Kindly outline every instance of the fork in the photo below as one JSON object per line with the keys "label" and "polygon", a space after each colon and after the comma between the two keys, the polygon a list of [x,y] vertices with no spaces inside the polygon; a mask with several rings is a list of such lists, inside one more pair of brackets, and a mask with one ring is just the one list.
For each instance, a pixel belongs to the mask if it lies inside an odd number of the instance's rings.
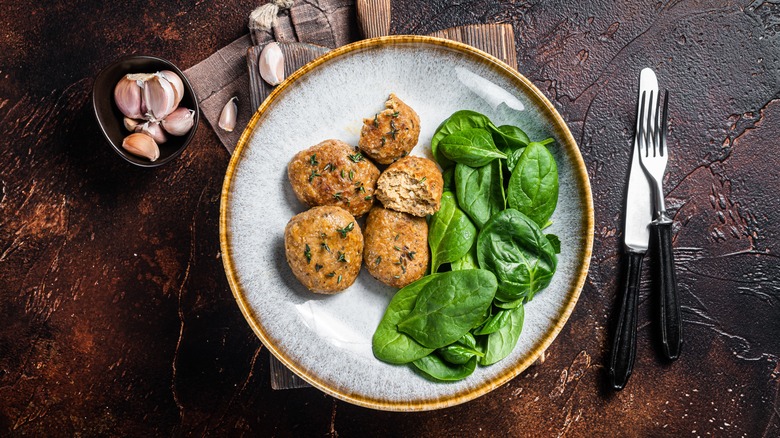
{"label": "fork", "polygon": [[[667,359],[674,360],[679,357],[682,341],[682,326],[680,305],[678,300],[677,285],[672,248],[671,233],[672,220],[666,215],[663,187],[663,178],[667,165],[669,154],[667,142],[668,89],[664,97],[663,111],[659,111],[660,99],[656,99],[656,108],[649,110],[647,115],[644,114],[644,105],[645,93],[643,93],[640,120],[646,119],[646,123],[640,123],[639,139],[640,145],[640,163],[651,184],[654,203],[654,219],[651,223],[651,236],[655,239],[653,255],[661,271],[655,282],[660,296],[660,320],[663,352]],[[653,92],[650,91],[649,101],[653,103]]]}

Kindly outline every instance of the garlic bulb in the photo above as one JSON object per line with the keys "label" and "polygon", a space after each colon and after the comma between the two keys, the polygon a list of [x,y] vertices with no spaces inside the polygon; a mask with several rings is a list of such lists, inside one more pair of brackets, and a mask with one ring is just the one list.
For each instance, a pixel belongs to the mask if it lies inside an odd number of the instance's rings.
{"label": "garlic bulb", "polygon": [[142,124],[141,121],[127,117],[125,117],[123,121],[124,126],[128,131],[133,132],[137,132],[136,128],[140,125]]}
{"label": "garlic bulb", "polygon": [[285,79],[284,68],[284,56],[278,43],[273,42],[266,45],[261,52],[258,63],[259,71],[262,78],[268,83],[273,86],[277,85]]}
{"label": "garlic bulb", "polygon": [[175,102],[174,107],[178,106],[182,99],[184,95],[184,87],[183,82],[179,75],[172,71],[168,70],[164,70],[159,73],[166,79],[170,82],[173,87],[175,95]]}
{"label": "garlic bulb", "polygon": [[194,124],[194,117],[195,113],[194,111],[183,107],[179,107],[166,117],[161,123],[164,130],[171,135],[182,136],[188,133],[192,128]]}
{"label": "garlic bulb", "polygon": [[139,85],[138,81],[130,78],[133,75],[126,75],[116,84],[114,91],[114,96],[115,102],[120,111],[126,116],[130,118],[137,119],[143,118],[143,113],[141,110],[141,103],[142,99],[141,94],[142,89]]}
{"label": "garlic bulb", "polygon": [[153,162],[159,158],[160,154],[159,148],[151,136],[141,133],[135,133],[128,136],[123,140],[122,147],[126,150],[134,155],[146,158]]}
{"label": "garlic bulb", "polygon": [[167,137],[159,122],[147,122],[140,125],[136,128],[136,132],[140,132],[152,137],[157,144],[162,144],[167,141]]}
{"label": "garlic bulb", "polygon": [[236,123],[237,113],[238,110],[236,102],[238,99],[237,97],[233,97],[227,102],[222,111],[218,122],[218,126],[222,129],[227,132],[232,132],[235,127]]}
{"label": "garlic bulb", "polygon": [[176,108],[176,97],[174,89],[171,83],[161,73],[156,73],[143,82],[143,88],[142,99],[147,111],[145,115],[150,121],[160,121]]}

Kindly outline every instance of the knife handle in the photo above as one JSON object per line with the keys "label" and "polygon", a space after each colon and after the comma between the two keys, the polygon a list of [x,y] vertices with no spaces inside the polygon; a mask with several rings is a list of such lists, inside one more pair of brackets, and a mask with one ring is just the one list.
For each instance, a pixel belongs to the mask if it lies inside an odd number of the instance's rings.
{"label": "knife handle", "polygon": [[672,248],[671,229],[672,221],[667,219],[667,221],[656,221],[651,224],[651,232],[656,241],[654,247],[654,257],[660,271],[655,284],[660,298],[660,318],[663,352],[667,359],[674,360],[679,357],[682,341],[682,324],[680,304],[678,298],[677,285]]}
{"label": "knife handle", "polygon": [[620,390],[624,388],[632,372],[636,350],[637,307],[638,301],[641,267],[644,254],[630,251],[625,254],[624,258],[627,265],[625,280],[622,288],[621,305],[612,347],[609,372],[610,384],[614,390]]}

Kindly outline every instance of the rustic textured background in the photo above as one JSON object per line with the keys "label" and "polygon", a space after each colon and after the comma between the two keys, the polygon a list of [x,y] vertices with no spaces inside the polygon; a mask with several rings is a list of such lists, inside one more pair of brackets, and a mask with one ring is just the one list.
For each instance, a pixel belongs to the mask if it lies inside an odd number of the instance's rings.
{"label": "rustic textured background", "polygon": [[[186,69],[243,34],[251,1],[32,2],[8,0],[0,10],[0,396],[0,435],[198,435],[359,436],[370,434],[402,436],[509,435],[550,436],[776,436],[780,435],[780,265],[778,258],[780,175],[780,6],[779,2],[689,1],[453,1],[395,0],[391,33],[423,33],[457,25],[494,22],[512,23],[517,38],[519,69],[548,95],[570,126],[589,168],[596,210],[596,237],[591,271],[578,306],[541,367],[532,368],[502,388],[475,401],[442,411],[412,414],[375,412],[337,401],[313,389],[271,391],[265,350],[248,327],[232,298],[220,261],[218,230],[219,192],[229,156],[207,124],[201,125],[193,143],[176,161],[156,170],[133,168],[111,152],[93,121],[89,99],[92,80],[101,67],[123,54],[148,53],[164,57]],[[635,79],[643,66],[655,68],[662,86],[671,89],[670,140],[675,152],[666,185],[675,214],[675,246],[686,333],[683,357],[671,366],[657,360],[649,284],[643,283],[638,354],[634,376],[625,390],[615,394],[604,389],[604,369],[621,245],[620,206],[632,132]]]}

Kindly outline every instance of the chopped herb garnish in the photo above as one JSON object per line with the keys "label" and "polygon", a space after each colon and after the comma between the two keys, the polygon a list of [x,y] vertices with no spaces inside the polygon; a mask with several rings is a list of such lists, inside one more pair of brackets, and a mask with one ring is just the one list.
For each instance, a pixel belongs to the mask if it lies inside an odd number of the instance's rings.
{"label": "chopped herb garnish", "polygon": [[334,194],[333,193],[333,197],[337,200],[341,200],[342,198],[342,192],[338,192]]}
{"label": "chopped herb garnish", "polygon": [[372,195],[369,195],[365,196],[364,200],[368,201],[373,199]]}
{"label": "chopped herb garnish", "polygon": [[337,261],[346,263],[347,261],[345,254],[339,251],[338,254]]}
{"label": "chopped herb garnish", "polygon": [[331,163],[328,163],[323,169],[323,171],[329,171],[331,172],[335,170],[335,166]]}
{"label": "chopped herb garnish", "polygon": [[345,173],[343,169],[342,169],[340,173],[341,178],[345,178]]}
{"label": "chopped herb garnish", "polygon": [[327,237],[326,233],[322,232],[320,233],[320,237],[324,239],[325,238]]}
{"label": "chopped herb garnish", "polygon": [[401,264],[401,268],[404,275],[405,274],[407,273],[407,270],[405,265]]}
{"label": "chopped herb garnish", "polygon": [[382,259],[381,255],[380,257],[379,255],[375,260],[375,264],[378,265],[381,263]]}
{"label": "chopped herb garnish", "polygon": [[396,234],[396,236],[394,238],[395,242],[396,241],[400,238],[400,234]]}
{"label": "chopped herb garnish", "polygon": [[397,251],[401,251],[401,248],[396,245],[394,245],[393,248]]}
{"label": "chopped herb garnish", "polygon": [[350,170],[349,173],[349,178],[351,182],[354,178],[355,172],[352,170]]}
{"label": "chopped herb garnish", "polygon": [[347,233],[353,230],[354,228],[354,222],[350,222],[349,224],[342,229],[337,229],[337,233],[338,231],[340,233],[342,238],[346,238]]}
{"label": "chopped herb garnish", "polygon": [[326,242],[322,242],[321,245],[322,248],[328,252],[331,252],[331,250],[327,244]]}
{"label": "chopped herb garnish", "polygon": [[357,193],[358,192],[365,193],[365,187],[362,185],[361,185],[356,188]]}
{"label": "chopped herb garnish", "polygon": [[427,179],[427,177],[423,177],[423,178],[419,180],[419,183],[422,183],[426,181]]}
{"label": "chopped herb garnish", "polygon": [[384,147],[386,143],[386,139],[387,140],[385,137],[381,137],[381,143],[382,147]]}
{"label": "chopped herb garnish", "polygon": [[375,116],[373,122],[374,127],[378,127],[379,126],[378,115],[379,114],[375,114]]}
{"label": "chopped herb garnish", "polygon": [[393,113],[392,116],[393,118],[397,118],[400,114],[401,113],[397,111]]}
{"label": "chopped herb garnish", "polygon": [[331,273],[326,274],[326,276],[331,278],[335,276],[336,275],[335,272],[331,272]]}
{"label": "chopped herb garnish", "polygon": [[357,163],[363,160],[364,157],[363,156],[359,151],[356,151],[355,154],[351,155],[348,155],[349,159],[356,163]]}
{"label": "chopped herb garnish", "polygon": [[315,264],[315,271],[318,272],[323,268],[323,265],[319,264]]}
{"label": "chopped herb garnish", "polygon": [[391,120],[390,123],[391,131],[386,134],[391,135],[393,140],[395,140],[398,132],[398,130],[395,125],[394,121]]}
{"label": "chopped herb garnish", "polygon": [[318,160],[317,162],[316,154],[313,154],[310,158],[310,164],[313,166],[315,166],[319,164]]}
{"label": "chopped herb garnish", "polygon": [[310,263],[312,257],[311,252],[311,250],[308,244],[305,244],[304,255],[306,257],[307,261],[307,263]]}
{"label": "chopped herb garnish", "polygon": [[322,174],[318,173],[316,169],[313,169],[308,179],[310,183],[312,182],[315,177],[320,177],[321,175]]}
{"label": "chopped herb garnish", "polygon": [[413,252],[409,252],[407,255],[410,260],[413,260],[416,253],[417,252],[411,251]]}
{"label": "chopped herb garnish", "polygon": [[340,283],[342,279],[342,275],[339,275],[337,279],[337,284],[339,284]]}

